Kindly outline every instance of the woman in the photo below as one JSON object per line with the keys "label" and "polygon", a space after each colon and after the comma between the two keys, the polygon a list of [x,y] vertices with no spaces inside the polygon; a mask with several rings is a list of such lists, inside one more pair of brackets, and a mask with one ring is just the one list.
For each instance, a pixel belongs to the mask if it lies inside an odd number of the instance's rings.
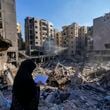
{"label": "woman", "polygon": [[32,73],[33,71],[36,67],[35,63],[31,60],[26,60],[22,62],[15,78],[12,92],[13,93],[12,100],[12,104],[10,110],[38,110],[38,107],[40,95],[40,87],[35,84],[32,77]]}

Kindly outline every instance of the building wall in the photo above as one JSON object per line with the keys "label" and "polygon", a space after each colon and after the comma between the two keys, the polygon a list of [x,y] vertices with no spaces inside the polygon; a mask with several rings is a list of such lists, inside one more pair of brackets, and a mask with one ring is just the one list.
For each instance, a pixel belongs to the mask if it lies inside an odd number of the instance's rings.
{"label": "building wall", "polygon": [[40,25],[41,31],[40,29],[41,37],[40,35],[41,39],[41,47],[48,36],[49,34],[48,24],[48,21],[47,21],[43,19],[40,20]]}
{"label": "building wall", "polygon": [[21,24],[19,23],[17,23],[17,30],[18,42],[18,49],[21,50],[23,49],[23,42],[21,29]]}
{"label": "building wall", "polygon": [[63,45],[63,41],[62,32],[56,32],[55,37],[55,42],[58,47],[62,47]]}
{"label": "building wall", "polygon": [[95,51],[108,50],[110,50],[110,13],[106,13],[108,14],[105,14],[105,16],[97,17],[99,18],[94,19],[93,26],[93,47]]}
{"label": "building wall", "polygon": [[83,26],[79,28],[79,36],[84,37],[85,37],[86,33],[87,35],[88,30],[86,26]]}
{"label": "building wall", "polygon": [[76,43],[76,54],[81,56],[85,56],[84,55],[86,51],[87,45],[87,34],[88,30],[86,26],[81,26],[78,31],[78,35]]}
{"label": "building wall", "polygon": [[36,36],[34,37],[35,39],[35,46],[40,46],[41,44],[40,29],[40,21],[38,19],[34,19],[34,29],[33,27],[34,31],[33,36]]}
{"label": "building wall", "polygon": [[17,23],[17,33],[21,33],[21,24],[19,23]]}
{"label": "building wall", "polygon": [[48,35],[49,37],[53,37],[54,39],[55,31],[53,24],[50,22],[48,22]]}
{"label": "building wall", "polygon": [[62,36],[63,34],[63,46],[66,47],[67,47],[68,52],[67,52],[69,56],[74,55],[76,50],[76,40],[78,36],[79,25],[76,23],[75,23],[71,24],[72,25],[62,27],[63,29]]}
{"label": "building wall", "polygon": [[80,26],[76,23],[74,23],[68,26],[63,26],[62,29],[63,29],[62,34],[63,37],[62,38],[63,44],[62,42],[63,47],[67,47],[67,51],[68,50],[66,53],[70,56],[72,56],[78,53],[81,53],[81,50],[83,54],[83,50],[84,52],[86,45],[87,47],[87,43],[86,39],[87,41],[88,28],[85,26]]}
{"label": "building wall", "polygon": [[[12,47],[11,47],[7,50],[7,54],[10,52],[14,52],[13,53],[16,58],[17,61],[18,57],[18,44],[17,39],[18,41],[17,36],[16,21],[16,11],[15,0],[1,0],[1,14],[2,18],[1,16],[2,19],[1,19],[3,27],[2,25],[2,31],[1,36],[2,34],[3,38],[10,40],[12,43]],[[6,56],[5,59],[6,57],[7,59],[7,55],[4,55]]]}
{"label": "building wall", "polygon": [[30,53],[32,49],[31,50],[31,46],[34,47],[42,47],[44,42],[45,42],[46,38],[52,36],[50,37],[54,37],[54,29],[53,24],[48,21],[43,19],[39,19],[32,17],[27,17],[25,20],[25,32],[26,46],[26,50],[27,52],[25,53],[29,54]]}
{"label": "building wall", "polygon": [[87,31],[88,29],[87,34],[87,51],[89,52],[93,51],[93,26],[89,27],[87,27]]}

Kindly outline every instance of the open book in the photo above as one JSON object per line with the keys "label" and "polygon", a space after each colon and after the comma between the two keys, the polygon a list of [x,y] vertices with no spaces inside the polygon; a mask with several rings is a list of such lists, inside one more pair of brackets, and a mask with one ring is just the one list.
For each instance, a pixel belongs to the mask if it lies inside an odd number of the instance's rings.
{"label": "open book", "polygon": [[43,83],[44,84],[46,84],[46,82],[48,78],[48,76],[46,75],[41,74],[37,74],[34,79],[35,83],[38,83],[39,81]]}

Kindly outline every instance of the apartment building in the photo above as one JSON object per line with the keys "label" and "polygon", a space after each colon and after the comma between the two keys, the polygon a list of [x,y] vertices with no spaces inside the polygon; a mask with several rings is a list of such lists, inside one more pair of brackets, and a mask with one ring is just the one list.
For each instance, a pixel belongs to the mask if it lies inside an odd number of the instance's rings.
{"label": "apartment building", "polygon": [[78,35],[79,25],[76,23],[74,23],[68,26],[64,26],[62,27],[63,31],[62,30],[63,42],[63,47],[66,47],[68,51],[67,54],[70,56],[74,55],[76,50],[76,42]]}
{"label": "apartment building", "polygon": [[79,29],[79,36],[84,37],[85,37],[86,33],[87,35],[88,30],[87,26],[81,26]]}
{"label": "apartment building", "polygon": [[93,22],[93,44],[94,56],[98,58],[103,58],[101,59],[106,60],[110,59],[110,13],[106,13],[105,15],[94,19]]}
{"label": "apartment building", "polygon": [[63,26],[62,29],[63,29],[62,34],[62,43],[63,41],[62,46],[67,48],[68,51],[67,52],[69,56],[73,56],[73,55],[77,54],[81,55],[87,47],[87,45],[88,41],[87,43],[88,37],[88,31],[89,31],[87,26],[81,26],[76,23],[74,23],[68,26]]}
{"label": "apartment building", "polygon": [[23,48],[23,41],[21,29],[21,24],[19,23],[17,23],[17,29],[18,41],[18,50],[22,50]]}
{"label": "apartment building", "polygon": [[10,40],[12,43],[12,45],[7,51],[3,52],[3,56],[0,56],[6,61],[4,62],[9,62],[16,63],[18,59],[18,47],[17,36],[16,21],[16,11],[15,0],[0,0],[0,36],[4,38],[5,39]]}
{"label": "apartment building", "polygon": [[110,50],[110,13],[106,13],[105,15],[94,19],[93,22],[93,42],[94,40],[93,44],[94,48],[95,51]]}
{"label": "apartment building", "polygon": [[55,42],[58,47],[62,47],[63,45],[63,41],[62,32],[56,32],[55,35]]}
{"label": "apartment building", "polygon": [[52,36],[50,37],[54,37],[54,29],[53,24],[48,21],[43,19],[39,19],[32,17],[27,17],[25,20],[25,33],[26,47],[26,53],[31,56],[31,51],[32,51],[36,50],[34,48],[38,47],[36,48],[40,51],[39,49],[42,49],[39,47],[42,47],[44,42],[46,39],[46,38]]}
{"label": "apartment building", "polygon": [[89,26],[91,27],[87,27],[87,50],[88,52],[92,52],[93,50],[93,26]]}
{"label": "apartment building", "polygon": [[81,56],[84,55],[85,52],[87,47],[87,36],[88,28],[85,26],[81,26],[79,29],[78,33],[78,37],[76,43],[76,54],[81,55]]}

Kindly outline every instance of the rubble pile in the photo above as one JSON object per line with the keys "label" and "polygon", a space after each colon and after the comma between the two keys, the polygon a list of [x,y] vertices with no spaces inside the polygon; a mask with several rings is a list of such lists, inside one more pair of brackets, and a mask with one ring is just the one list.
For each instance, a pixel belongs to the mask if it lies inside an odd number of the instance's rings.
{"label": "rubble pile", "polygon": [[[42,100],[40,101],[39,110],[43,110],[45,107],[45,110],[49,109],[50,110],[67,110],[65,109],[72,110],[109,110],[110,108],[110,106],[108,106],[108,103],[110,103],[110,97],[103,93],[105,92],[99,92],[96,90],[92,88],[92,89],[88,87],[88,88],[82,86],[81,88],[68,88],[68,90],[63,90],[65,91],[58,90],[52,91],[47,93],[48,92],[43,91],[43,93],[41,96],[42,96]],[[44,94],[47,94],[45,95],[43,94],[46,93]],[[45,99],[44,97],[44,96],[45,96]]]}
{"label": "rubble pile", "polygon": [[108,62],[104,63],[106,62],[98,64],[97,63],[93,64],[89,64],[91,63],[85,65],[85,66],[81,74],[86,80],[86,82],[98,84],[104,88],[105,90],[105,88],[109,88],[110,80],[110,62]]}
{"label": "rubble pile", "polygon": [[[51,62],[45,64],[37,65],[37,69],[34,71],[33,76],[34,77],[39,73],[48,75],[49,77],[47,84],[48,85],[42,86],[41,87],[41,94],[40,99],[39,110],[84,110],[110,110],[110,66],[110,62],[95,63],[91,62],[85,63],[83,66],[83,63],[78,64],[71,62],[62,61],[62,62],[55,61],[51,61]],[[1,107],[0,110],[2,110]]]}
{"label": "rubble pile", "polygon": [[70,66],[65,66],[59,62],[50,62],[50,64],[46,64],[47,66],[44,65],[44,64],[37,67],[36,71],[34,71],[33,76],[33,77],[37,76],[35,75],[40,73],[41,74],[45,74],[49,76],[47,84],[50,86],[57,87],[65,86],[65,85],[70,83],[71,81],[71,76],[73,76],[76,70],[75,69],[77,68]]}
{"label": "rubble pile", "polygon": [[[80,71],[80,66],[75,68],[74,71],[65,71],[69,73],[67,75],[63,74],[64,70],[64,67],[62,72],[61,67],[59,67],[59,63],[56,67],[53,72],[54,75],[51,78],[55,77],[56,79],[57,75],[56,75],[58,72],[58,78],[61,79],[63,75],[69,77],[69,79],[72,82],[70,83],[62,89],[60,88],[57,89],[59,90],[48,90],[51,92],[45,92],[47,91],[43,90],[43,94],[41,94],[42,98],[42,102],[39,107],[39,110],[43,110],[45,107],[45,110],[49,109],[50,110],[67,110],[65,109],[72,110],[110,110],[110,93],[109,89],[110,77],[110,64],[109,62],[104,64],[102,62],[100,65],[96,63],[89,63],[84,66],[83,71]],[[63,93],[63,97],[68,96],[62,100],[61,95],[62,97],[61,93]],[[55,80],[58,82],[58,79]],[[60,83],[57,84],[61,85]],[[72,70],[71,67],[70,70]],[[70,77],[68,76],[72,76]],[[51,86],[53,86],[52,84]],[[45,94],[47,95],[44,95]]]}

